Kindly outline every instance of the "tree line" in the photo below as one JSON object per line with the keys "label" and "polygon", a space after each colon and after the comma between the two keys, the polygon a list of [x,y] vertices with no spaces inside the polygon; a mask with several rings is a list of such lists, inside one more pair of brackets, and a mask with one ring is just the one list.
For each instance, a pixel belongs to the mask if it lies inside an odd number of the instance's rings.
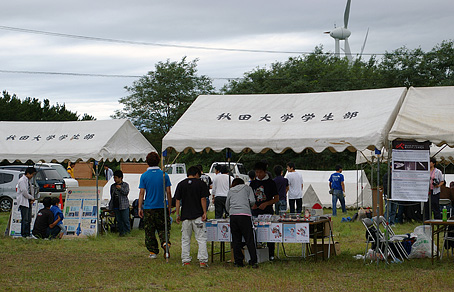
{"label": "tree line", "polygon": [[0,120],[5,121],[66,121],[89,120],[94,120],[95,118],[85,113],[81,118],[77,113],[72,112],[66,108],[65,104],[61,104],[51,105],[49,99],[44,99],[43,102],[36,98],[27,97],[21,101],[15,94],[11,95],[6,91],[3,91],[0,100]]}
{"label": "tree line", "polygon": [[[402,47],[390,52],[386,52],[382,57],[372,56],[368,59],[360,57],[350,62],[345,58],[340,58],[331,53],[325,53],[322,47],[316,47],[311,54],[292,57],[283,62],[276,62],[267,67],[258,67],[246,72],[240,80],[231,80],[221,88],[220,92],[215,92],[211,80],[206,76],[197,74],[197,59],[189,61],[185,57],[176,63],[169,60],[157,64],[154,71],[149,72],[126,89],[130,94],[118,101],[125,106],[114,114],[113,118],[128,117],[139,128],[157,149],[161,149],[161,142],[163,137],[191,104],[199,94],[270,94],[324,92],[413,86],[418,87],[454,85],[454,41],[444,41],[425,53],[421,48],[413,49]],[[346,152],[340,153],[332,153],[326,150],[319,154],[306,150],[301,153],[287,152],[283,154],[277,154],[270,151],[264,154],[233,154],[232,160],[241,160],[248,169],[252,168],[255,161],[265,159],[271,167],[276,164],[284,165],[289,161],[294,161],[299,168],[324,170],[333,169],[336,164],[343,164],[344,169],[355,169],[355,153]],[[197,154],[189,153],[179,155],[178,161],[194,164],[202,164],[206,170],[213,161],[225,161],[225,152]],[[168,160],[172,161],[176,154],[172,152]]]}

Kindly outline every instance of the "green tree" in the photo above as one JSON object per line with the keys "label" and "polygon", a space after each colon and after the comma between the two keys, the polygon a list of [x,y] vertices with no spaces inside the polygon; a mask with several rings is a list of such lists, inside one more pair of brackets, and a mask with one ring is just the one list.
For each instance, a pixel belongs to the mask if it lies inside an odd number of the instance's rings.
{"label": "green tree", "polygon": [[79,119],[79,115],[66,109],[65,104],[61,105],[57,103],[56,105],[50,105],[49,99],[45,99],[42,103],[36,98],[27,97],[23,100],[19,99],[14,93],[12,96],[6,91],[5,90],[0,98],[0,116],[2,121],[65,121],[88,120],[93,120],[95,118],[85,113],[81,119]]}
{"label": "green tree", "polygon": [[363,61],[359,59],[352,63],[345,58],[339,58],[331,54],[327,54],[323,53],[322,47],[316,47],[313,53],[302,56],[290,57],[287,61],[274,63],[268,69],[264,68],[257,68],[251,72],[245,73],[243,80],[232,80],[222,88],[222,92],[227,94],[296,93],[321,92],[379,88],[382,84],[376,80],[381,78],[376,67],[377,62],[374,56],[367,61]]}
{"label": "green tree", "polygon": [[408,86],[420,87],[443,86],[454,85],[454,43],[451,41],[443,41],[441,44],[437,45],[429,52],[425,52],[420,48],[411,50],[405,47],[399,48],[389,53],[387,52],[378,66],[380,73],[386,81],[387,87]]}
{"label": "green tree", "polygon": [[211,94],[215,91],[211,80],[206,76],[197,76],[197,65],[198,59],[188,62],[184,56],[181,61],[177,62],[166,61],[157,63],[154,71],[149,72],[138,80],[133,82],[133,86],[124,88],[131,94],[118,101],[124,105],[123,109],[115,112],[112,118],[129,118],[145,135],[152,143],[156,147],[160,146],[162,138],[170,129],[192,103],[198,95]]}

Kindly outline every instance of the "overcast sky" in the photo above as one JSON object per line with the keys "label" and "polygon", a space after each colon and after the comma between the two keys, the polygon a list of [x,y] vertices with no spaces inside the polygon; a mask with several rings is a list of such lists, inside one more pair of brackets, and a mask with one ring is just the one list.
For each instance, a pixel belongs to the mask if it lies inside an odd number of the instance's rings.
{"label": "overcast sky", "polygon": [[[278,61],[284,61],[298,53],[278,53],[234,52],[106,42],[11,30],[6,27],[89,37],[172,45],[294,52],[312,52],[316,46],[322,45],[325,51],[334,51],[334,40],[328,35],[322,33],[342,24],[347,0],[238,1],[188,0],[158,1],[148,0],[120,1],[116,0],[42,1],[1,1],[0,40],[0,89],[16,94],[19,98],[32,97],[50,100],[52,104],[66,104],[68,109],[79,114],[87,113],[100,120],[107,119],[115,110],[123,108],[117,101],[128,94],[123,86],[129,86],[139,77],[108,77],[51,75],[4,72],[15,71],[141,76],[154,69],[157,62],[167,60],[178,61],[185,56],[190,60],[198,58],[199,74],[213,78],[217,89],[227,82],[227,78],[237,78],[257,67],[264,67]],[[380,54],[405,46],[411,49],[420,47],[426,52],[444,40],[453,40],[454,22],[454,2],[447,0],[384,0],[380,1],[364,0],[352,0],[348,29],[352,31],[349,41],[353,55],[359,54],[367,29],[370,30],[364,54]]]}

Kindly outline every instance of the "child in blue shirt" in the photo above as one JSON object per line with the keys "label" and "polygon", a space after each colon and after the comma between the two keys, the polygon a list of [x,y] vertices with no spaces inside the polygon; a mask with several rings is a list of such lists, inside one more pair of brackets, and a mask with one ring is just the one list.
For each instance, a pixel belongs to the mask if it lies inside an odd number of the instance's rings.
{"label": "child in blue shirt", "polygon": [[60,202],[59,198],[53,197],[51,203],[52,201],[52,205],[50,209],[54,215],[54,222],[57,221],[58,221],[57,225],[60,229],[59,236],[60,240],[66,231],[66,229],[63,223],[64,216],[63,215],[62,210],[56,205]]}

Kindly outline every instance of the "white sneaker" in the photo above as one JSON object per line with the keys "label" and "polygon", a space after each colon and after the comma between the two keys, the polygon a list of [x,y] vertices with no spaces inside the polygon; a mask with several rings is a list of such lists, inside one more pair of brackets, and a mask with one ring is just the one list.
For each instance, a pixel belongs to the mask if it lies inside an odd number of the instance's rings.
{"label": "white sneaker", "polygon": [[149,256],[150,259],[156,259],[157,257],[158,256],[154,253],[150,253]]}

